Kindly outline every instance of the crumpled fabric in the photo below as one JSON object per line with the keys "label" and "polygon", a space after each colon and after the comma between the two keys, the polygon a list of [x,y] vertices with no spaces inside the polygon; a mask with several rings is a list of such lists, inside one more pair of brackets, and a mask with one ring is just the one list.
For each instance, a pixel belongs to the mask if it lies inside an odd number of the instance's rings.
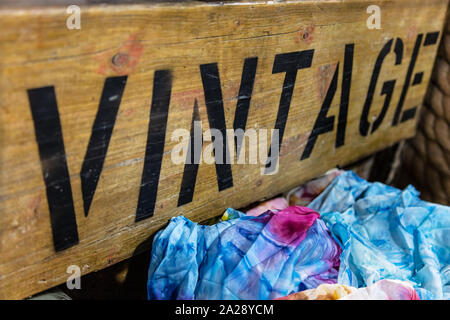
{"label": "crumpled fabric", "polygon": [[364,288],[360,288],[349,294],[339,299],[340,300],[421,300],[415,289],[408,283],[403,281],[395,280],[384,279],[376,282],[374,284]]}
{"label": "crumpled fabric", "polygon": [[336,177],[344,171],[342,170],[332,169],[323,175],[315,179],[309,181],[302,185],[291,190],[283,195],[283,197],[277,197],[260,203],[254,207],[246,211],[246,215],[257,216],[269,210],[274,211],[282,210],[290,206],[306,206],[324,190],[334,179]]}
{"label": "crumpled fabric", "polygon": [[254,216],[258,216],[263,213],[269,210],[272,211],[277,211],[282,210],[288,207],[289,205],[287,201],[284,197],[278,197],[262,202],[255,207],[247,211],[246,210],[246,215]]}
{"label": "crumpled fabric", "polygon": [[338,300],[343,297],[350,294],[358,289],[354,287],[349,286],[340,284],[322,284],[315,288],[293,293],[284,297],[278,298],[275,300]]}
{"label": "crumpled fabric", "polygon": [[382,279],[396,279],[408,282],[414,286],[421,299],[450,299],[450,207],[444,206],[423,201],[419,198],[419,194],[414,187],[409,186],[403,191],[381,183],[370,183],[360,178],[350,170],[336,177],[329,187],[311,203],[308,207],[319,212],[323,220],[343,249],[340,259],[341,263],[339,271],[338,283],[360,288],[369,286]]}
{"label": "crumpled fabric", "polygon": [[279,298],[277,300],[421,300],[413,287],[409,283],[401,281],[385,279],[378,281],[367,287],[361,288],[357,288],[341,284],[323,284],[314,289],[307,290],[291,294],[285,297]]}
{"label": "crumpled fabric", "polygon": [[315,179],[309,181],[302,185],[291,190],[286,194],[286,198],[290,206],[306,206],[314,200],[337,176],[344,172],[343,170],[333,169],[327,172],[323,175]]}
{"label": "crumpled fabric", "polygon": [[269,211],[257,217],[238,214],[232,208],[227,216],[237,216],[237,218],[221,222],[211,226],[197,224],[182,216],[173,217],[167,227],[157,233],[154,239],[148,276],[148,299],[272,299],[310,288],[314,288],[323,283],[336,283],[341,249],[329,233],[318,213],[310,209],[302,207],[289,207],[284,210],[276,212]]}

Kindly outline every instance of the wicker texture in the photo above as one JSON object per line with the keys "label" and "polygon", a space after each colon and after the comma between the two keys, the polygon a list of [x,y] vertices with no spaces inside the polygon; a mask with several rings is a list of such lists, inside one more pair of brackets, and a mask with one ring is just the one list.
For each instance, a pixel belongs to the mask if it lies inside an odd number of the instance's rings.
{"label": "wicker texture", "polygon": [[449,15],[447,15],[447,26],[441,42],[437,60],[436,60],[432,77],[425,101],[421,111],[420,119],[418,125],[417,135],[406,143],[403,152],[403,165],[402,182],[413,183],[421,192],[421,198],[426,200],[440,203],[450,205],[450,28]]}

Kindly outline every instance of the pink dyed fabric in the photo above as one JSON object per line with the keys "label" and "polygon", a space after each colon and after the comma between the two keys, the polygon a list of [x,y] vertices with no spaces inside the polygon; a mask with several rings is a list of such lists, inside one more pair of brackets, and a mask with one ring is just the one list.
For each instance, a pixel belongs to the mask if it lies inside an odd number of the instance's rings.
{"label": "pink dyed fabric", "polygon": [[377,282],[367,287],[358,289],[354,292],[340,299],[341,300],[420,300],[419,296],[415,290],[411,285],[406,282],[397,280],[392,280],[384,279]]}
{"label": "pink dyed fabric", "polygon": [[318,213],[306,207],[292,206],[278,212],[273,216],[269,224],[267,224],[267,230],[272,234],[277,236],[277,240],[285,244],[296,245],[305,239],[306,233],[310,228],[316,219],[320,217]]}
{"label": "pink dyed fabric", "polygon": [[413,287],[406,282],[397,280],[389,280],[381,280],[367,287],[361,288],[357,288],[341,284],[322,284],[315,288],[297,292],[281,298],[277,298],[277,300],[421,300]]}

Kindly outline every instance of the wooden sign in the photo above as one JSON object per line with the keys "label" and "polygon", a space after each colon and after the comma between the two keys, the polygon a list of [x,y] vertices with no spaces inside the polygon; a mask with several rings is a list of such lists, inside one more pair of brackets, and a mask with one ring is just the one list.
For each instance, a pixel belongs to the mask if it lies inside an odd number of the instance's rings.
{"label": "wooden sign", "polygon": [[[69,265],[79,266],[82,274],[101,269],[131,256],[136,249],[150,249],[150,244],[140,245],[176,215],[184,215],[197,222],[217,215],[227,207],[238,208],[287,190],[336,166],[349,163],[414,134],[417,116],[429,81],[445,15],[447,0],[359,1],[318,1],[279,3],[205,3],[81,6],[80,29],[68,27],[66,7],[4,8],[0,10],[0,240],[0,298],[21,298],[67,281]],[[245,136],[241,140],[228,137],[229,130],[258,133],[256,142]],[[380,10],[380,29],[374,28],[368,5],[377,5]],[[245,150],[241,163],[237,162],[237,149]]]}

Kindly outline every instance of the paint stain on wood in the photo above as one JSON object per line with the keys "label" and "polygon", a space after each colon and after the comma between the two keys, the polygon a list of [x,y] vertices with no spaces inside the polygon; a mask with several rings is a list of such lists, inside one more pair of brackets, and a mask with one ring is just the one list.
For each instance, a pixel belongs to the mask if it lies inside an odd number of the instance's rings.
{"label": "paint stain on wood", "polygon": [[118,75],[128,75],[133,71],[140,60],[142,56],[143,52],[143,47],[139,40],[137,39],[137,35],[131,35],[119,48],[113,51],[109,51],[96,57],[100,61],[100,65],[97,71],[97,73],[104,75],[111,73]]}
{"label": "paint stain on wood", "polygon": [[307,133],[296,135],[292,137],[288,138],[284,140],[280,149],[280,158],[293,153],[298,154],[300,158],[300,156],[302,152],[311,133],[312,132],[307,132]]}
{"label": "paint stain on wood", "polygon": [[194,102],[196,98],[199,103],[204,100],[204,95],[202,87],[197,89],[195,89],[177,92],[172,93],[171,102],[173,104],[177,104],[181,106],[186,109],[193,108]]}
{"label": "paint stain on wood", "polygon": [[326,64],[318,67],[317,70],[314,75],[315,80],[314,80],[317,84],[316,89],[316,93],[319,100],[321,102],[323,101],[329,87],[336,68],[336,65],[332,64]]}
{"label": "paint stain on wood", "polygon": [[36,219],[39,215],[39,208],[41,200],[41,195],[39,195],[35,197],[29,202],[28,207],[30,210],[30,212]]}
{"label": "paint stain on wood", "polygon": [[407,28],[407,41],[411,41],[411,40],[416,38],[417,32],[417,27],[416,25],[412,25]]}
{"label": "paint stain on wood", "polygon": [[126,116],[130,116],[135,113],[135,109],[133,108],[129,108],[131,109],[127,109],[123,111],[123,114]]}

